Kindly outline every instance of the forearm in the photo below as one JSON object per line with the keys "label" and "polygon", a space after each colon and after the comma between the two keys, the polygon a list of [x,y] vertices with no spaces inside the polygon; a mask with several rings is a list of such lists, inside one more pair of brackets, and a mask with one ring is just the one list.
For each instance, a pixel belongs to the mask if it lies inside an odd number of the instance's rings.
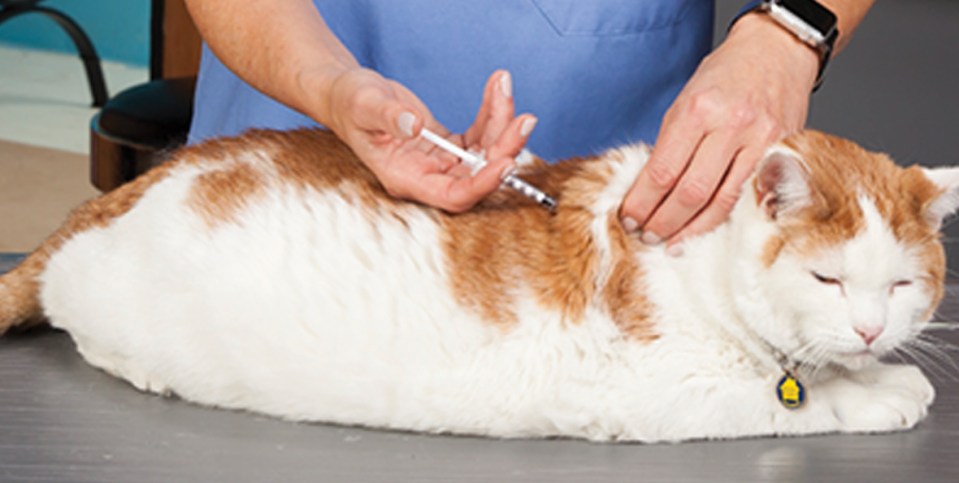
{"label": "forearm", "polygon": [[240,3],[233,0],[186,0],[187,7],[204,40],[223,63],[249,84],[277,100],[325,124],[330,115],[327,94],[334,79],[344,71],[358,67],[357,61],[328,27],[311,0],[246,0]]}

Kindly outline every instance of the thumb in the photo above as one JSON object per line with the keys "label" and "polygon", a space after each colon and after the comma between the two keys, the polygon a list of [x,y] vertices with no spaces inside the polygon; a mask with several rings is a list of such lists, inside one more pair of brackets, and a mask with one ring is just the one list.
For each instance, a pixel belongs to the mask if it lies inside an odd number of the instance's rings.
{"label": "thumb", "polygon": [[409,139],[417,136],[424,124],[424,117],[418,114],[414,108],[391,96],[386,95],[380,91],[356,104],[357,108],[354,115],[354,121],[356,126],[368,132],[382,132],[398,139]]}
{"label": "thumb", "polygon": [[399,139],[409,139],[417,136],[423,127],[424,123],[422,119],[404,106],[395,106],[388,111],[384,118],[391,121],[392,129],[385,129],[386,132]]}

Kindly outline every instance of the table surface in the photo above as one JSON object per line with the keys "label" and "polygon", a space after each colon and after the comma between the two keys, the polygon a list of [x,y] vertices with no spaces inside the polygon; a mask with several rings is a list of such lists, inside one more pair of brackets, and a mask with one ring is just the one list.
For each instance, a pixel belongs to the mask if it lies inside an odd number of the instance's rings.
{"label": "table surface", "polygon": [[[434,436],[326,425],[289,423],[247,413],[207,409],[178,400],[140,393],[129,385],[83,363],[68,335],[47,328],[0,338],[0,481],[94,482],[211,481],[550,481],[845,481],[904,482],[959,481],[959,368],[933,378],[939,392],[929,418],[913,431],[881,435],[859,436],[834,435],[800,438],[770,438],[671,445],[602,444],[568,440],[498,440],[468,437]],[[959,312],[959,287],[952,287],[940,314],[954,319]],[[0,254],[0,274],[19,258]],[[942,339],[959,344],[959,333],[941,333]]]}

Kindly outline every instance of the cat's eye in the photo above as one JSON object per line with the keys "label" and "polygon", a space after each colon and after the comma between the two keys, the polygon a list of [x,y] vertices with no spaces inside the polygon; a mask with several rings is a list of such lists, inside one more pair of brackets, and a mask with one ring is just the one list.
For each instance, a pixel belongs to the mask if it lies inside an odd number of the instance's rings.
{"label": "cat's eye", "polygon": [[821,274],[814,271],[810,271],[811,275],[819,282],[824,284],[833,285],[842,285],[841,280],[837,278],[829,277]]}
{"label": "cat's eye", "polygon": [[891,285],[889,289],[889,293],[891,294],[898,288],[902,288],[910,286],[914,283],[910,280],[898,280]]}

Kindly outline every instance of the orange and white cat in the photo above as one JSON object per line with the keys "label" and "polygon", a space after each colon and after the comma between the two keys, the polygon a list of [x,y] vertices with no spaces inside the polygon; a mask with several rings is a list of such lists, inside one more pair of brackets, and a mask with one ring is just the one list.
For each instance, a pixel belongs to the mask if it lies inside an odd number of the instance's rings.
{"label": "orange and white cat", "polygon": [[850,142],[807,130],[771,148],[724,226],[685,243],[683,255],[671,258],[662,247],[648,247],[622,229],[616,214],[622,199],[649,155],[646,146],[628,146],[593,158],[547,167],[536,160],[522,166],[520,175],[559,198],[554,214],[515,194],[500,191],[466,214],[453,215],[390,198],[343,144],[324,131],[256,132],[182,149],[160,168],[78,209],[60,231],[0,281],[0,331],[46,317],[53,326],[67,330],[88,362],[147,391],[175,395],[205,405],[256,411],[288,419],[503,437],[569,436],[600,440],[670,441],[767,435],[887,431],[912,427],[925,416],[935,391],[918,367],[880,362],[879,358],[911,343],[926,325],[943,294],[944,256],[938,234],[941,219],[959,206],[959,169],[898,168],[884,155],[868,152]]}

